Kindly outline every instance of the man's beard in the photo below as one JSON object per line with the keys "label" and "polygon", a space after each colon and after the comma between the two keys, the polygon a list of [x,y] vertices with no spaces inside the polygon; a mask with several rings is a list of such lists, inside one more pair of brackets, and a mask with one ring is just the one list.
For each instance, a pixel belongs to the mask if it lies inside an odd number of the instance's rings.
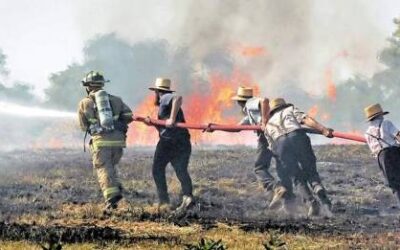
{"label": "man's beard", "polygon": [[154,99],[154,105],[156,106],[160,106],[160,98],[159,94],[156,93]]}

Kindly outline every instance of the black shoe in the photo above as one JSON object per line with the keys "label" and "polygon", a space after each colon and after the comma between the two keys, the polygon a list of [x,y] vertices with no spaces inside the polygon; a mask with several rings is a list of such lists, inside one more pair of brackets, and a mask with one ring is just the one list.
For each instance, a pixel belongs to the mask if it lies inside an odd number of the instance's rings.
{"label": "black shoe", "polygon": [[106,209],[116,209],[118,206],[118,202],[124,197],[120,194],[117,195],[111,198],[106,201]]}
{"label": "black shoe", "polygon": [[328,196],[327,196],[325,188],[320,184],[318,184],[314,186],[314,192],[317,196],[321,202],[322,204],[322,205],[326,206],[330,211],[332,207],[332,204]]}

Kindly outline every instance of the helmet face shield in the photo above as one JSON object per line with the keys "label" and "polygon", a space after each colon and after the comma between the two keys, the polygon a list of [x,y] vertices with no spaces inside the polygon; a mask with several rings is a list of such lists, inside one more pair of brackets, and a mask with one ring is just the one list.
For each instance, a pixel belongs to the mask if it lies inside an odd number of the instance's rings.
{"label": "helmet face shield", "polygon": [[82,81],[82,85],[85,87],[103,87],[105,82],[109,82],[109,81],[104,79],[104,77],[101,73],[93,71],[91,71],[84,77]]}

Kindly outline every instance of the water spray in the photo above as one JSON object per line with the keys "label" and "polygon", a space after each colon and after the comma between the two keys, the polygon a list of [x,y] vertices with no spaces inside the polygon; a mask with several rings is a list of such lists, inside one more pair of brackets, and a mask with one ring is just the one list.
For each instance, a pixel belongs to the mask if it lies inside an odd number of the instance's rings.
{"label": "water spray", "polygon": [[0,114],[4,114],[12,116],[27,117],[40,117],[47,118],[45,117],[54,118],[76,118],[77,114],[73,112],[62,111],[50,109],[46,109],[38,107],[35,107],[25,106],[13,103],[5,102],[0,102]]}

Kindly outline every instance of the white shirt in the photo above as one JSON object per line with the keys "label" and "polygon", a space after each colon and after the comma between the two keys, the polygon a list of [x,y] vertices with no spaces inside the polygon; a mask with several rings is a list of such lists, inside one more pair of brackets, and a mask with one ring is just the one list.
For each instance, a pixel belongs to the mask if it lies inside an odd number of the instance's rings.
{"label": "white shirt", "polygon": [[274,113],[270,118],[267,124],[266,129],[266,133],[267,137],[274,141],[281,136],[302,128],[301,125],[302,120],[308,116],[305,113],[300,111],[292,105],[279,111]]}
{"label": "white shirt", "polygon": [[385,120],[382,118],[378,118],[369,122],[369,126],[365,134],[366,139],[369,147],[375,157],[376,157],[382,149],[393,146],[400,146],[396,139],[396,135],[400,132],[399,131],[390,120]]}
{"label": "white shirt", "polygon": [[257,125],[261,124],[262,115],[261,114],[260,101],[261,99],[257,97],[253,97],[246,101],[245,108],[244,106],[243,110],[246,114],[246,116],[241,120],[239,124],[242,125]]}

